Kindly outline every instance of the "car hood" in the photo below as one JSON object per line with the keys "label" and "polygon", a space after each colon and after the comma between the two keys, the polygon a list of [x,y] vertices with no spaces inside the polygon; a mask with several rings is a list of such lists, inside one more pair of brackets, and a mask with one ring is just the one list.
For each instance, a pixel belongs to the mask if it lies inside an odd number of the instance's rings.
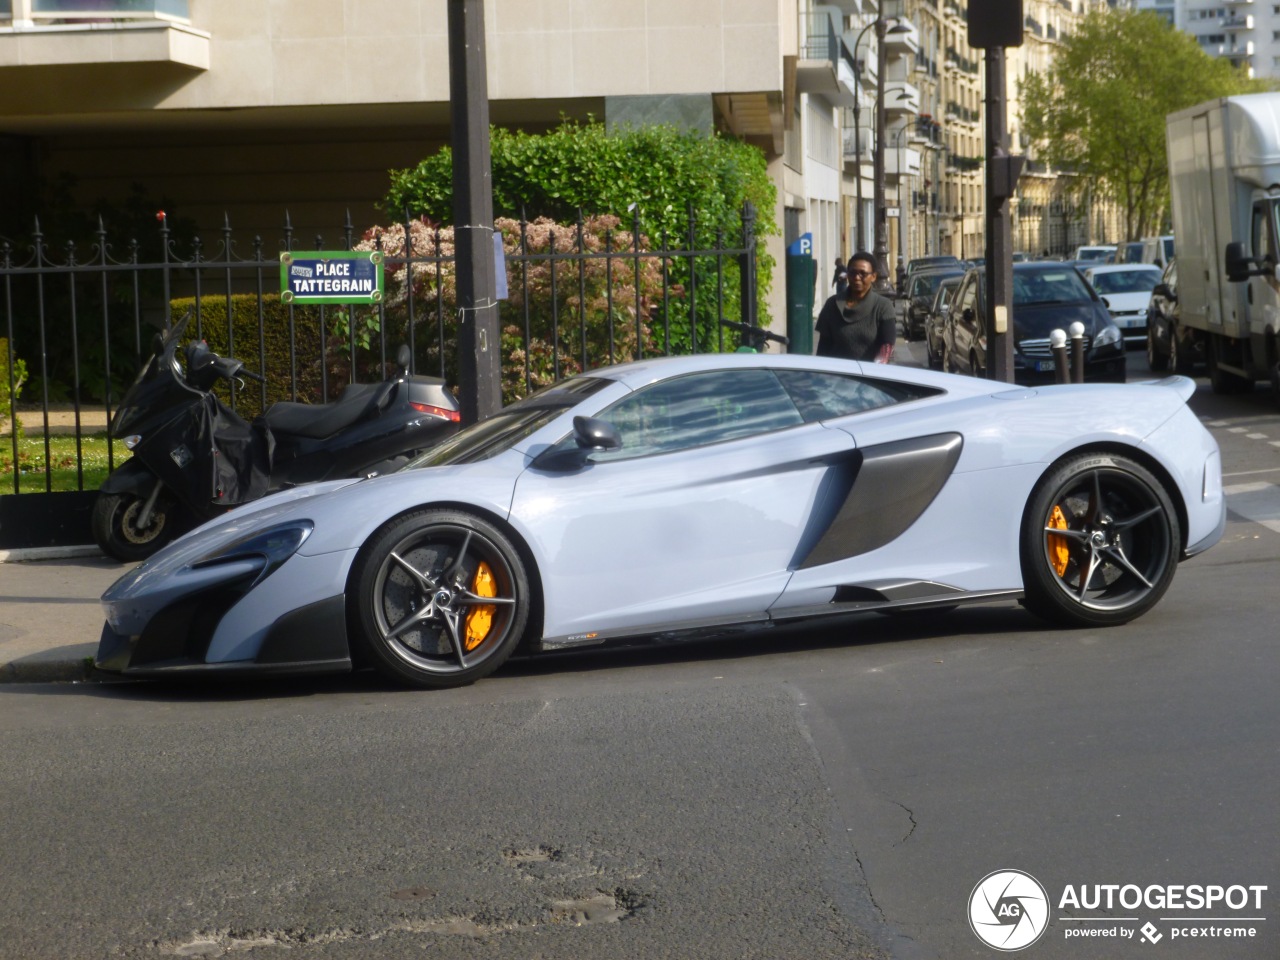
{"label": "car hood", "polygon": [[1102,327],[1111,321],[1101,303],[1085,301],[1074,303],[1032,304],[1014,307],[1014,328],[1016,341],[1047,339],[1053,329],[1060,329],[1067,333],[1071,324],[1078,321],[1084,325],[1086,336],[1095,337]]}

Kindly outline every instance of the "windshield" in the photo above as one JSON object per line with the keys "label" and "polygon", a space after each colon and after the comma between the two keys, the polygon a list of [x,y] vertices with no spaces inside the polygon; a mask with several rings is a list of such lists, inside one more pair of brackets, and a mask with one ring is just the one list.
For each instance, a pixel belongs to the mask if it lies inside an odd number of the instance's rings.
{"label": "windshield", "polygon": [[1104,261],[1114,252],[1114,248],[1110,247],[1082,247],[1078,252],[1077,259],[1081,260],[1100,261]]}
{"label": "windshield", "polygon": [[463,429],[407,464],[404,469],[476,462],[494,457],[510,448],[567,410],[577,405],[581,400],[612,382],[601,378],[580,376],[544,388],[479,422]]}
{"label": "windshield", "polygon": [[1143,292],[1150,292],[1159,280],[1159,271],[1154,269],[1130,270],[1095,273],[1092,277],[1092,283],[1097,293],[1101,295]]}
{"label": "windshield", "polygon": [[1040,269],[1024,271],[1015,270],[1013,280],[1014,307],[1037,304],[1089,301],[1093,299],[1088,286],[1076,270],[1066,267],[1059,269]]}
{"label": "windshield", "polygon": [[942,281],[949,277],[962,276],[963,271],[957,270],[953,271],[937,271],[920,275],[915,282],[916,287],[915,296],[921,296],[932,299]]}

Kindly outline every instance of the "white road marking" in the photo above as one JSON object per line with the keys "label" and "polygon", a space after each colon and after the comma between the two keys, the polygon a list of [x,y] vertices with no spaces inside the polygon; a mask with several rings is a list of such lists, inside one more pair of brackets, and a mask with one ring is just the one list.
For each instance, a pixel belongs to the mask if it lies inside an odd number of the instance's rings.
{"label": "white road marking", "polygon": [[1229,510],[1280,534],[1280,488],[1273,484],[1264,482],[1254,482],[1241,484],[1227,485],[1223,488]]}
{"label": "white road marking", "polygon": [[1246,427],[1228,427],[1228,432],[1237,434],[1246,433],[1249,429]]}
{"label": "white road marking", "polygon": [[1267,439],[1268,435],[1261,433],[1251,433],[1246,435],[1248,439],[1255,440],[1263,440]]}

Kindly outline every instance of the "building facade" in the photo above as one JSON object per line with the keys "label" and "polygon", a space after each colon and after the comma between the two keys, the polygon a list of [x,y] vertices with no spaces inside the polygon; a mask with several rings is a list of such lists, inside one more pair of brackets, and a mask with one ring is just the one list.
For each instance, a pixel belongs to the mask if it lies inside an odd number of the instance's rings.
{"label": "building facade", "polygon": [[1203,49],[1211,55],[1225,58],[1245,70],[1249,77],[1269,78],[1280,77],[1280,4],[1256,0],[1135,0],[1136,9],[1154,11],[1176,28],[1192,35]]}
{"label": "building facade", "polygon": [[[0,216],[0,233],[18,233],[50,203],[86,208],[101,199],[117,204],[141,197],[213,234],[225,223],[274,245],[286,210],[299,244],[334,235],[346,210],[357,231],[389,218],[378,206],[388,187],[387,170],[411,167],[450,140],[447,0],[0,0],[0,187],[8,199]],[[886,261],[944,252],[967,258],[983,255],[982,55],[967,46],[967,10],[960,0],[484,0],[491,122],[536,132],[567,118],[622,123],[664,122],[737,136],[761,149],[778,192],[774,218],[783,231],[768,243],[779,268],[767,307],[776,324],[785,317],[784,248],[809,233],[818,267],[815,308],[832,289],[834,259],[876,245],[876,104],[883,71],[885,122],[882,144]],[[1020,249],[1061,251],[1078,238],[1115,240],[1073,201],[1065,214],[1059,174],[1033,166],[1021,183],[1015,211]],[[1011,93],[1021,70],[1041,68],[1079,0],[1027,0],[1027,43],[1009,69]],[[1017,151],[1016,100],[1009,113]]]}

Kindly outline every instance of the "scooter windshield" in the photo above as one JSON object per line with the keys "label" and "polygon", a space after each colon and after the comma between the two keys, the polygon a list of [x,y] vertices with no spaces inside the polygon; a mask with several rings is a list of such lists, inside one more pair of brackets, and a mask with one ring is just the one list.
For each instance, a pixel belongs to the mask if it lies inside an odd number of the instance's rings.
{"label": "scooter windshield", "polygon": [[137,431],[142,422],[171,407],[177,402],[189,402],[189,396],[182,396],[192,392],[185,382],[184,373],[178,357],[178,347],[189,322],[189,314],[183,316],[165,334],[157,333],[153,343],[153,354],[144,365],[113,416],[109,432],[118,438]]}

